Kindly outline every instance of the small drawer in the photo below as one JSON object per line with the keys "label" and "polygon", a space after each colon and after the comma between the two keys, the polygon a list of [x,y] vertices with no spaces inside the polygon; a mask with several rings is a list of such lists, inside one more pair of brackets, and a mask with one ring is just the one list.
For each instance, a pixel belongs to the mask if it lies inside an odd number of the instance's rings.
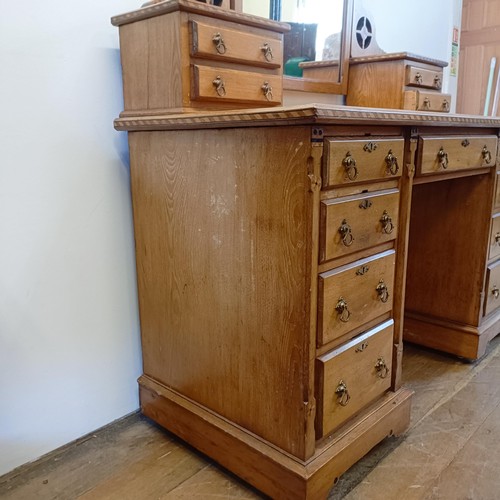
{"label": "small drawer", "polygon": [[492,220],[490,236],[489,257],[488,255],[489,260],[495,259],[500,256],[500,214],[496,214],[498,215],[493,216]]}
{"label": "small drawer", "polygon": [[391,382],[393,331],[393,321],[389,320],[334,350],[318,358],[316,363],[317,373],[317,435],[318,439],[330,433],[351,417],[380,396],[390,388]]}
{"label": "small drawer", "polygon": [[321,201],[320,225],[320,263],[335,258],[396,239],[399,213],[399,191],[395,188],[368,194],[360,194],[338,199],[326,200]]}
{"label": "small drawer", "polygon": [[451,103],[451,95],[437,92],[413,90],[404,91],[403,100],[403,109],[410,110],[424,111],[441,112],[449,112]]}
{"label": "small drawer", "polygon": [[192,94],[192,100],[206,100],[224,102],[255,103],[261,103],[268,106],[281,104],[282,96],[282,76],[241,71],[207,66],[193,65]]}
{"label": "small drawer", "polygon": [[395,250],[389,250],[321,274],[319,275],[318,312],[318,344],[323,345],[345,335],[350,331],[376,318],[392,309],[393,299],[395,260]]}
{"label": "small drawer", "polygon": [[405,72],[405,85],[418,87],[429,88],[440,90],[442,87],[443,74],[441,69],[436,71],[417,67],[407,64]]}
{"label": "small drawer", "polygon": [[250,33],[246,30],[234,29],[197,21],[191,21],[190,25],[192,41],[191,48],[191,56],[196,57],[223,60],[256,66],[271,68],[280,68],[283,63],[283,47],[281,35],[276,35],[276,39],[269,34],[261,35]]}
{"label": "small drawer", "polygon": [[450,137],[420,136],[418,144],[417,171],[420,174],[425,174],[442,173],[447,171],[487,167],[492,167],[496,164],[497,136]]}
{"label": "small drawer", "polygon": [[495,197],[494,205],[494,209],[500,209],[500,173],[497,172],[496,180]]}
{"label": "small drawer", "polygon": [[401,175],[403,164],[404,140],[401,136],[393,138],[379,138],[356,140],[341,140],[326,138],[324,144],[325,150],[323,168],[323,186],[328,187],[355,182],[361,182],[402,176]]}
{"label": "small drawer", "polygon": [[500,305],[500,261],[497,261],[489,266],[488,267],[487,272],[485,293],[485,297],[484,314],[485,316],[497,309]]}

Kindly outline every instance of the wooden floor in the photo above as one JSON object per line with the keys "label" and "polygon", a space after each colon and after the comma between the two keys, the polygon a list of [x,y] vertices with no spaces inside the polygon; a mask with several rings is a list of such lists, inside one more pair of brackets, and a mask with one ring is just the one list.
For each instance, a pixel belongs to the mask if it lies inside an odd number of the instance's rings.
{"label": "wooden floor", "polygon": [[[486,500],[500,498],[500,337],[493,340],[485,357],[479,362],[468,364],[453,358],[411,346],[406,346],[404,361],[405,384],[415,390],[410,429],[403,437],[387,439],[345,474],[331,493],[329,499],[370,500],[415,499]],[[0,498],[5,500],[56,499],[209,499],[258,499],[264,497],[139,414],[134,414],[81,440],[0,478]]]}

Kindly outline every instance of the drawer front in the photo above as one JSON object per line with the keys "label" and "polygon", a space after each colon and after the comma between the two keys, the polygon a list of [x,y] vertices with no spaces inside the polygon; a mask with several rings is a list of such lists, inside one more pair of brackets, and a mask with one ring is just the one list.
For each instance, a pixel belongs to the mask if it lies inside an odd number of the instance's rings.
{"label": "drawer front", "polygon": [[236,62],[243,64],[273,68],[280,68],[283,63],[283,48],[281,35],[266,36],[249,33],[243,30],[227,28],[208,23],[196,21],[191,21],[191,34],[192,38],[191,51],[192,56]]}
{"label": "drawer front", "polygon": [[488,255],[489,260],[494,259],[500,256],[500,214],[496,214],[492,219],[490,238],[489,257]]}
{"label": "drawer front", "polygon": [[418,148],[417,171],[421,174],[441,173],[445,171],[487,167],[494,166],[496,161],[497,141],[497,136],[461,137],[443,137],[421,136],[419,139]]}
{"label": "drawer front", "polygon": [[390,241],[396,238],[399,212],[399,192],[396,188],[374,193],[357,195],[335,200],[322,200],[321,205],[320,253],[320,262],[324,262],[334,258]]}
{"label": "drawer front", "polygon": [[318,406],[317,419],[317,438],[325,436],[384,393],[390,387],[391,381],[393,334],[393,321],[390,320],[317,359],[317,402]]}
{"label": "drawer front", "polygon": [[339,140],[326,138],[324,143],[325,149],[323,169],[323,186],[327,187],[331,186],[389,178],[401,176],[403,164],[404,140],[401,136],[396,138],[389,138],[354,140]]}
{"label": "drawer front", "polygon": [[450,112],[451,95],[437,92],[413,90],[404,91],[403,100],[403,108],[409,110],[440,112]]}
{"label": "drawer front", "polygon": [[496,178],[495,198],[494,207],[495,209],[499,209],[500,207],[500,175],[498,172]]}
{"label": "drawer front", "polygon": [[395,250],[390,250],[385,252],[366,258],[319,275],[318,316],[318,344],[322,345],[342,336],[392,309],[393,299],[395,261]]}
{"label": "drawer front", "polygon": [[442,86],[443,73],[442,70],[432,70],[416,67],[411,65],[407,65],[405,75],[405,85],[418,87],[429,88],[440,90]]}
{"label": "drawer front", "polygon": [[257,103],[268,106],[281,104],[282,96],[282,80],[281,76],[233,70],[207,66],[193,65],[192,100],[206,100],[224,102]]}
{"label": "drawer front", "polygon": [[485,316],[497,309],[500,305],[500,260],[488,266],[487,272],[487,277],[486,281],[485,298],[484,314]]}

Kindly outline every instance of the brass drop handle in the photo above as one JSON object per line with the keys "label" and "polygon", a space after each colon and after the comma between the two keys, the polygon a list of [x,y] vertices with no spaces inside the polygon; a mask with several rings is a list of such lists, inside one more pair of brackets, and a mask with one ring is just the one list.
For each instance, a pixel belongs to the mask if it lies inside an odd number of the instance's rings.
{"label": "brass drop handle", "polygon": [[443,168],[443,169],[447,169],[448,165],[448,155],[446,151],[441,147],[437,154],[438,162],[439,162],[439,166]]}
{"label": "brass drop handle", "polygon": [[351,313],[349,311],[347,302],[341,297],[340,297],[336,305],[335,309],[338,314],[339,320],[345,323],[349,321]]}
{"label": "brass drop handle", "polygon": [[448,100],[446,99],[444,99],[442,105],[443,110],[446,112],[448,112],[450,109],[450,105]]}
{"label": "brass drop handle", "polygon": [[397,158],[393,153],[391,148],[388,152],[387,157],[386,155],[385,160],[387,167],[387,169],[391,175],[395,175],[398,173],[399,169],[398,160]]}
{"label": "brass drop handle", "polygon": [[378,284],[376,288],[377,293],[378,297],[381,301],[381,302],[385,303],[387,302],[389,298],[389,294],[387,286],[383,280],[384,279],[381,279]]}
{"label": "brass drop handle", "polygon": [[436,75],[434,79],[434,87],[437,89],[441,89],[442,83],[441,77],[438,75]]}
{"label": "brass drop handle", "polygon": [[341,405],[342,406],[346,406],[349,402],[350,401],[350,397],[348,389],[346,383],[342,380],[341,379],[335,391],[335,393],[338,399],[337,398],[337,403]]}
{"label": "brass drop handle", "polygon": [[261,86],[262,92],[263,90],[264,95],[268,101],[272,101],[273,99],[272,86],[267,82],[263,82],[265,83]]}
{"label": "brass drop handle", "polygon": [[388,376],[389,372],[389,369],[386,364],[385,360],[381,357],[379,357],[376,363],[375,368],[377,372],[377,376],[380,378],[384,379]]}
{"label": "brass drop handle", "polygon": [[358,175],[358,170],[356,166],[356,161],[353,156],[352,156],[350,151],[348,151],[345,157],[342,161],[342,165],[343,165],[347,174],[348,179],[352,181],[356,179]]}
{"label": "brass drop handle", "polygon": [[224,82],[221,76],[217,76],[212,82],[216,90],[217,94],[221,97],[225,96],[226,95],[226,91]]}
{"label": "brass drop handle", "polygon": [[417,72],[415,76],[415,82],[417,85],[421,85],[423,81],[422,75],[418,72]]}
{"label": "brass drop handle", "polygon": [[496,286],[498,285],[494,285],[491,291],[491,292],[495,299],[498,299],[500,295],[500,289]]}
{"label": "brass drop handle", "polygon": [[500,245],[500,234],[498,231],[495,235],[495,243],[498,245]]}
{"label": "brass drop handle", "polygon": [[431,104],[430,99],[426,97],[423,102],[423,106],[424,110],[430,110],[431,106]]}
{"label": "brass drop handle", "polygon": [[491,154],[486,145],[485,145],[482,150],[482,155],[483,159],[486,164],[490,164],[491,162],[492,157]]}
{"label": "brass drop handle", "polygon": [[341,236],[342,243],[346,246],[350,246],[353,242],[354,238],[352,234],[352,230],[346,219],[343,219],[341,225],[338,230]]}
{"label": "brass drop handle", "polygon": [[264,44],[261,48],[262,51],[266,60],[266,61],[270,62],[274,59],[272,47],[267,43],[264,43]]}
{"label": "brass drop handle", "polygon": [[214,43],[216,49],[219,54],[225,54],[227,49],[221,33],[217,32],[212,38],[212,42]]}
{"label": "brass drop handle", "polygon": [[385,209],[380,220],[380,222],[382,225],[382,231],[386,234],[390,234],[392,233],[394,229],[394,225],[392,221],[392,219],[386,210]]}

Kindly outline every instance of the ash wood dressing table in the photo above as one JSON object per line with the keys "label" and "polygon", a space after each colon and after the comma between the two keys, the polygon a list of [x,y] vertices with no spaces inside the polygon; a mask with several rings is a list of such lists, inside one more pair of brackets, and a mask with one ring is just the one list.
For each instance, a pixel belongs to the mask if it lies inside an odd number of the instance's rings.
{"label": "ash wood dressing table", "polygon": [[[249,60],[193,55],[189,37],[215,22],[219,11],[183,0],[148,7],[171,17],[140,24],[126,15],[116,19],[142,43],[125,45],[124,64],[125,109],[114,126],[129,133],[129,140],[144,374],[139,380],[142,412],[274,499],[324,499],[340,475],[385,437],[403,432],[409,423],[411,392],[401,386],[402,338],[472,359],[481,356],[488,341],[500,331],[500,206],[496,168],[500,120],[465,116],[315,105],[249,109],[264,100],[273,105],[259,83],[257,93],[244,86],[233,102],[245,109],[197,112],[200,103],[217,102],[217,97],[204,95],[193,66],[251,72],[258,75],[276,76],[276,63],[269,68],[264,43],[277,43],[273,50],[279,54],[283,25],[237,17],[259,48]],[[173,30],[181,37],[168,39],[179,56],[171,74],[167,64],[132,74],[127,58],[134,52],[162,60],[166,53],[150,37]],[[223,28],[234,33],[227,14],[222,14]],[[161,86],[178,89],[166,98]]]}

